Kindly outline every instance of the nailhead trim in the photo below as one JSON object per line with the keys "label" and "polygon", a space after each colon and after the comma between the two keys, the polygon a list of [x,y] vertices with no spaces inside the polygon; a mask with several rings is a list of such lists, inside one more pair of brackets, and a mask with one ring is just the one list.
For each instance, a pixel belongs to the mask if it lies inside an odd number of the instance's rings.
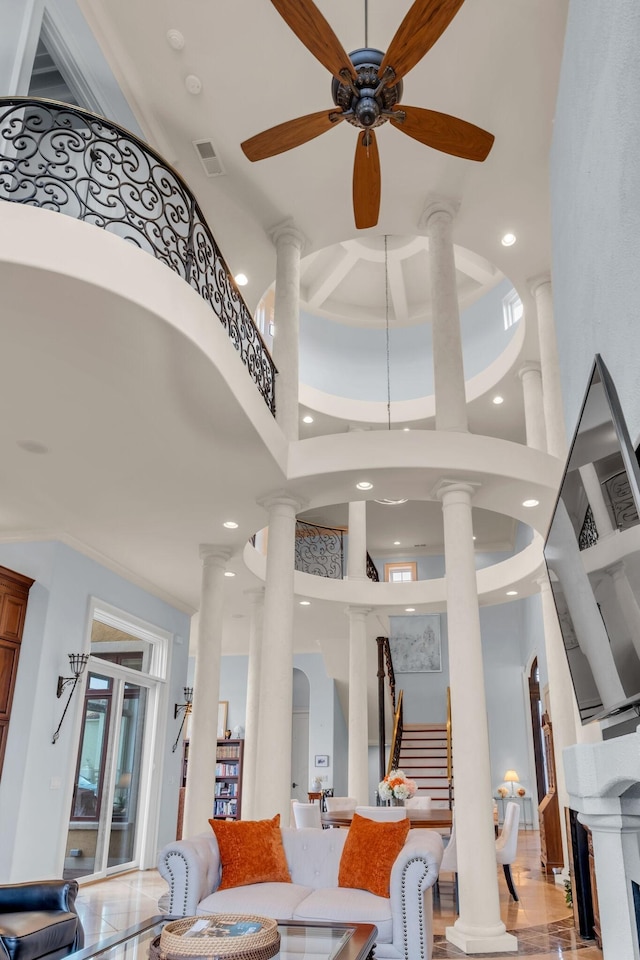
{"label": "nailhead trim", "polygon": [[171,878],[170,885],[170,914],[176,915],[174,900],[174,896],[175,876],[172,869],[171,862],[172,858],[176,857],[184,861],[185,867],[185,874],[186,878],[184,900],[181,913],[177,915],[185,916],[187,913],[188,891],[188,882],[189,872],[186,857],[180,851],[171,851],[165,858],[165,866]]}

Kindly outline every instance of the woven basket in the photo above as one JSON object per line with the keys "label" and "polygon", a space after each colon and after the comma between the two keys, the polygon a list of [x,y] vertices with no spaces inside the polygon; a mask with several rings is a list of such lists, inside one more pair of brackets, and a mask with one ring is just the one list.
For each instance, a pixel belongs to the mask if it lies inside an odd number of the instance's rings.
{"label": "woven basket", "polygon": [[[262,916],[239,914],[217,914],[204,916],[186,918],[168,923],[150,947],[150,960],[185,960],[185,958],[236,958],[236,960],[268,960],[279,952],[280,940],[276,921]],[[234,923],[238,921],[251,921],[261,923],[259,932],[227,937],[187,937],[183,935],[198,920],[210,919],[220,923]]]}

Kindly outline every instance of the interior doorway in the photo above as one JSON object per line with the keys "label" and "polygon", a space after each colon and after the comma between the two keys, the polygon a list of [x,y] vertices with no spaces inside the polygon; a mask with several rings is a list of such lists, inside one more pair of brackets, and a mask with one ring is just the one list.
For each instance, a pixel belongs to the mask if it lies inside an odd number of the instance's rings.
{"label": "interior doorway", "polygon": [[308,802],[309,780],[309,719],[310,687],[308,679],[301,670],[294,668],[293,675],[292,749],[291,758],[291,769],[292,775],[291,798],[303,802]]}
{"label": "interior doorway", "polygon": [[547,770],[547,761],[542,730],[543,705],[541,699],[539,677],[539,670],[537,658],[535,658],[532,663],[528,679],[528,683],[532,729],[538,805],[548,793],[549,780]]}

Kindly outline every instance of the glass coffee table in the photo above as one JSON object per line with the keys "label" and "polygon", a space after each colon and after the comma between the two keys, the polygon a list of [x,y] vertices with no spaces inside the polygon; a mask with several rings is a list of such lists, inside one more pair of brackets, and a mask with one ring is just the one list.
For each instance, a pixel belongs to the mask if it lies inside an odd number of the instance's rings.
{"label": "glass coffee table", "polygon": [[[277,924],[281,939],[280,950],[272,960],[355,960],[373,960],[373,949],[377,932],[376,925],[360,923],[347,924],[339,923],[309,923],[294,921],[282,921]],[[150,944],[161,932],[167,922],[183,918],[167,916],[155,916],[139,924],[71,954],[67,960],[148,960]]]}

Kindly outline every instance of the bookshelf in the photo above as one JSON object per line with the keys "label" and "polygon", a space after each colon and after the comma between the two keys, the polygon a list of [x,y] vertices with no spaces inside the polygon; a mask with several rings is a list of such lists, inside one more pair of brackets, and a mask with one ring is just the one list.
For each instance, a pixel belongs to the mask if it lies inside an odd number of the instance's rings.
{"label": "bookshelf", "polygon": [[242,772],[244,740],[238,739],[224,739],[217,740],[213,815],[214,819],[241,819]]}

